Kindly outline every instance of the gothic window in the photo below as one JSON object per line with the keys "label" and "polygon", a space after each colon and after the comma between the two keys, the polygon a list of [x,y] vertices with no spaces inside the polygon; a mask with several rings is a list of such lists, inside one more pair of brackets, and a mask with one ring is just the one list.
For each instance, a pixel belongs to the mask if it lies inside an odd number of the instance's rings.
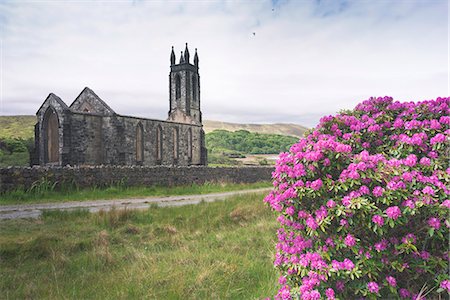
{"label": "gothic window", "polygon": [[52,163],[59,162],[59,125],[58,118],[56,112],[52,108],[48,108],[44,116],[44,121],[43,125],[44,129],[44,150],[45,162]]}
{"label": "gothic window", "polygon": [[136,132],[136,161],[137,163],[141,163],[143,162],[144,152],[144,147],[143,128],[142,123],[140,123],[137,125]]}
{"label": "gothic window", "polygon": [[177,74],[175,80],[175,91],[176,97],[174,98],[179,99],[181,98],[181,78],[179,74]]}
{"label": "gothic window", "polygon": [[189,128],[187,136],[188,153],[188,160],[191,161],[192,159],[192,132],[191,128]]}
{"label": "gothic window", "polygon": [[174,160],[176,160],[178,159],[179,145],[179,135],[178,128],[174,128],[173,131],[173,154]]}
{"label": "gothic window", "polygon": [[163,142],[163,138],[162,129],[160,125],[158,125],[156,135],[156,156],[158,161],[160,161],[162,160]]}
{"label": "gothic window", "polygon": [[192,78],[192,90],[193,92],[192,91],[194,106],[197,102],[197,83],[195,75],[193,75]]}

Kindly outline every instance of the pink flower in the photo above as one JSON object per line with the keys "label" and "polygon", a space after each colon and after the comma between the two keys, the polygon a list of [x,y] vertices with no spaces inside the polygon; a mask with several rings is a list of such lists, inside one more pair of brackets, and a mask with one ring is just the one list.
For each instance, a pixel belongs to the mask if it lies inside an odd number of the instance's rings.
{"label": "pink flower", "polygon": [[335,298],[335,293],[333,289],[332,288],[328,288],[325,292],[326,296],[328,300],[334,300]]}
{"label": "pink flower", "polygon": [[317,191],[318,190],[322,187],[323,183],[321,179],[318,179],[312,182],[311,183],[311,187],[312,189]]}
{"label": "pink flower", "polygon": [[307,218],[309,215],[306,211],[302,210],[301,209],[298,213],[298,218],[303,219],[303,218]]}
{"label": "pink flower", "polygon": [[435,151],[431,151],[428,153],[428,157],[433,158],[434,159],[438,157],[438,155]]}
{"label": "pink flower", "polygon": [[289,216],[293,216],[295,213],[295,208],[292,206],[288,207],[286,210],[286,214],[291,215]]}
{"label": "pink flower", "polygon": [[347,226],[348,224],[347,220],[343,219],[340,220],[340,225],[343,226]]}
{"label": "pink flower", "polygon": [[396,280],[395,278],[391,276],[388,276],[387,275],[386,280],[390,286],[395,287],[397,285]]}
{"label": "pink flower", "polygon": [[332,238],[327,238],[325,242],[328,246],[332,247],[336,246],[335,245]]}
{"label": "pink flower", "polygon": [[339,279],[336,283],[336,289],[341,292],[344,290],[345,286],[344,282],[340,280]]}
{"label": "pink flower", "polygon": [[370,193],[370,191],[368,187],[364,185],[360,187],[359,191],[362,195],[366,195]]}
{"label": "pink flower", "polygon": [[408,298],[412,295],[410,293],[407,289],[401,288],[403,289],[400,289],[399,293],[401,298]]}
{"label": "pink flower", "polygon": [[448,291],[449,293],[450,291],[450,281],[448,280],[444,280],[440,283],[440,287]]}
{"label": "pink flower", "polygon": [[310,293],[309,298],[307,299],[314,300],[319,300],[321,297],[320,293],[316,290],[312,290]]}
{"label": "pink flower", "polygon": [[380,252],[386,250],[388,245],[387,241],[383,239],[381,242],[375,244],[374,247],[376,250],[376,251]]}
{"label": "pink flower", "polygon": [[401,212],[401,211],[398,206],[393,206],[386,209],[386,213],[388,217],[394,220],[398,219],[399,216],[400,218]]}
{"label": "pink flower", "polygon": [[416,155],[412,154],[411,154],[404,160],[404,164],[408,166],[412,166],[411,167],[416,165],[417,163],[417,159]]}
{"label": "pink flower", "polygon": [[342,199],[342,204],[347,207],[351,204],[351,200],[350,197],[347,196]]}
{"label": "pink flower", "polygon": [[308,217],[306,221],[306,225],[313,230],[316,230],[318,227],[318,225],[313,217]]}
{"label": "pink flower", "polygon": [[278,298],[284,300],[288,300],[292,299],[290,294],[290,290],[289,286],[285,285],[278,291],[278,294],[277,297],[279,294],[280,298]]}
{"label": "pink flower", "polygon": [[348,270],[352,270],[355,266],[353,262],[350,259],[346,258],[345,258],[341,265],[342,268]]}
{"label": "pink flower", "polygon": [[428,220],[428,225],[433,228],[437,230],[440,228],[441,224],[440,225],[440,220],[437,218],[433,217]]}
{"label": "pink flower", "polygon": [[442,133],[438,133],[438,134],[434,136],[434,137],[430,139],[430,144],[433,145],[437,143],[443,143],[445,141],[445,137]]}
{"label": "pink flower", "polygon": [[376,224],[380,226],[383,226],[384,222],[384,220],[382,216],[378,215],[375,215],[372,217],[372,221]]}
{"label": "pink flower", "polygon": [[413,176],[410,172],[406,172],[402,174],[403,181],[404,179],[407,182],[411,182],[413,178]]}
{"label": "pink flower", "polygon": [[426,251],[421,251],[420,256],[423,260],[428,260],[430,258],[430,254]]}
{"label": "pink flower", "polygon": [[282,276],[280,276],[278,280],[278,281],[280,285],[284,285],[285,284],[287,280],[286,281],[286,277]]}
{"label": "pink flower", "polygon": [[356,241],[354,237],[350,234],[348,234],[345,239],[344,242],[348,247],[351,247],[355,245],[356,243]]}
{"label": "pink flower", "polygon": [[430,195],[434,195],[435,193],[435,191],[430,186],[426,186],[426,187],[422,189],[422,193]]}
{"label": "pink flower", "polygon": [[441,205],[441,206],[445,207],[450,208],[450,200],[445,200]]}
{"label": "pink flower", "polygon": [[431,160],[430,159],[426,157],[422,157],[420,160],[420,164],[426,166],[430,166],[431,162]]}
{"label": "pink flower", "polygon": [[414,209],[415,207],[415,203],[411,200],[407,199],[409,200],[405,200],[402,204],[402,205],[411,208],[409,209]]}
{"label": "pink flower", "polygon": [[328,208],[332,208],[336,206],[336,203],[332,200],[328,200],[326,205],[327,205]]}
{"label": "pink flower", "polygon": [[379,287],[377,283],[375,282],[369,282],[367,285],[368,290],[372,293],[378,293],[379,289]]}
{"label": "pink flower", "polygon": [[379,197],[381,197],[382,196],[384,192],[384,188],[380,187],[381,186],[376,186],[373,190],[372,192],[374,196]]}

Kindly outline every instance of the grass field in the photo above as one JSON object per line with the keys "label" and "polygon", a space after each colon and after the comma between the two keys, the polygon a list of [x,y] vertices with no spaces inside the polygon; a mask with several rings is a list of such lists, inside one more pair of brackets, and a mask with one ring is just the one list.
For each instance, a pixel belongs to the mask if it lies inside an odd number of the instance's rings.
{"label": "grass field", "polygon": [[63,187],[59,190],[54,189],[53,185],[49,182],[44,180],[38,183],[31,189],[27,191],[22,189],[0,194],[0,205],[40,203],[51,202],[76,201],[107,199],[118,199],[157,196],[168,196],[183,195],[204,194],[218,192],[222,192],[261,188],[271,186],[270,182],[258,182],[249,184],[223,183],[206,183],[202,185],[193,184],[186,186],[176,186],[170,187],[154,186],[129,187],[120,185],[103,188],[93,188],[79,189],[67,187]]}
{"label": "grass field", "polygon": [[127,299],[257,299],[274,295],[277,289],[276,282],[278,275],[272,264],[277,224],[273,213],[262,202],[264,193],[233,197],[229,200],[174,208],[153,208],[143,211],[113,211],[106,213],[91,214],[84,211],[46,213],[39,220],[13,220],[0,222],[0,290],[2,299]]}

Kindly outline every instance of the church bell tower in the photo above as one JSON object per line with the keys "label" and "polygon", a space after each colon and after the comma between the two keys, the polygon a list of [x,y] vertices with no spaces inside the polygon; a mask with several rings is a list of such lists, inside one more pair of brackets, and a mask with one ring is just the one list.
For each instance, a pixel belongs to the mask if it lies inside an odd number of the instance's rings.
{"label": "church bell tower", "polygon": [[190,56],[187,43],[183,54],[182,50],[178,65],[176,62],[176,58],[173,46],[170,57],[171,67],[169,78],[170,104],[168,116],[168,120],[185,123],[202,124],[202,117],[200,107],[200,89],[199,62],[197,51],[196,48],[193,63],[192,65],[190,62]]}

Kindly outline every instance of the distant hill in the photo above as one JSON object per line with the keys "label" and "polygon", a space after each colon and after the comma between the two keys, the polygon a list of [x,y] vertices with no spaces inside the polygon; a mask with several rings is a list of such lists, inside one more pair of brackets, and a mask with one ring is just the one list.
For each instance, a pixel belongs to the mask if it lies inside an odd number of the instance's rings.
{"label": "distant hill", "polygon": [[[304,132],[309,128],[296,124],[285,123],[281,124],[243,124],[223,122],[220,121],[204,120],[204,129],[206,133],[212,132],[213,130],[220,129],[231,131],[246,130],[251,132],[271,134],[278,134],[291,136],[302,137]],[[36,117],[33,115],[23,115],[19,116],[0,116],[0,138],[21,138],[26,139],[34,137],[34,125],[36,122]]]}
{"label": "distant hill", "polygon": [[258,133],[275,134],[286,135],[290,136],[303,137],[304,132],[309,129],[301,125],[295,124],[284,123],[270,124],[243,124],[223,122],[219,121],[205,120],[203,122],[205,132],[208,133],[214,131],[212,130],[221,129],[230,131],[245,130]]}
{"label": "distant hill", "polygon": [[34,138],[34,126],[36,122],[36,117],[33,115],[21,115],[17,116],[0,116],[0,138],[20,138],[25,139]]}

